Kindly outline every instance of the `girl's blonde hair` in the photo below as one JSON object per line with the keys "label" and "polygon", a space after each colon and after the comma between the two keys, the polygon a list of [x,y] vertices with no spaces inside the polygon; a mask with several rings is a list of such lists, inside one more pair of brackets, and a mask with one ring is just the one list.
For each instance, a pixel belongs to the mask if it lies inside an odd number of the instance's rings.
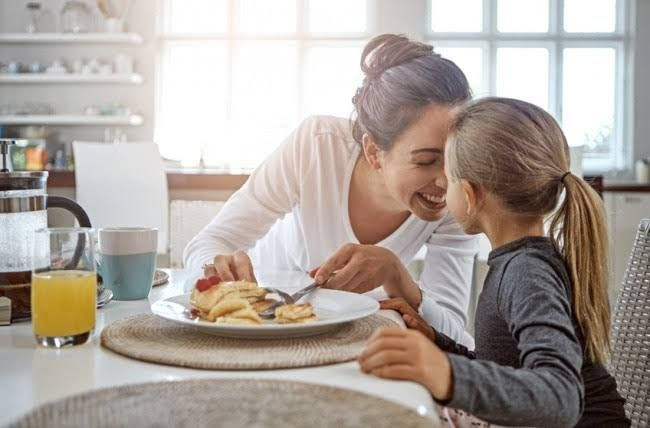
{"label": "girl's blonde hair", "polygon": [[[537,106],[519,100],[503,98],[484,98],[465,107],[458,115],[452,127],[446,151],[447,168],[452,179],[462,179],[496,196],[508,211],[525,216],[545,216],[550,214],[550,239],[565,259],[572,281],[572,308],[585,340],[587,354],[593,361],[604,363],[609,351],[610,309],[607,290],[608,272],[607,248],[608,244],[604,208],[600,196],[578,176],[568,174],[570,163],[568,144],[562,131],[552,116]],[[564,199],[560,202],[563,189],[566,193]]]}

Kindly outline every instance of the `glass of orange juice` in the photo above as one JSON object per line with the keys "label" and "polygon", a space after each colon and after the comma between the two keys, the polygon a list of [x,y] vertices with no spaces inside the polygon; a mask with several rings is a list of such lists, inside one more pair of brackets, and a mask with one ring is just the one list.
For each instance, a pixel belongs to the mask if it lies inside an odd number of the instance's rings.
{"label": "glass of orange juice", "polygon": [[91,228],[46,228],[35,231],[35,236],[31,292],[31,309],[33,329],[37,342],[44,347],[54,347],[58,348],[86,343],[91,336],[95,325],[97,286],[94,252]]}

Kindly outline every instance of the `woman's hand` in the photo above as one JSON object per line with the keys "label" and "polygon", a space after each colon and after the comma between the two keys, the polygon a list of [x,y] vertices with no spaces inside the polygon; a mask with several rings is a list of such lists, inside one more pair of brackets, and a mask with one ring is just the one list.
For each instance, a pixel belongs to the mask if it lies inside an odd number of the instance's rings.
{"label": "woman's hand", "polygon": [[393,298],[381,301],[380,302],[380,308],[394,310],[399,312],[408,328],[420,331],[422,333],[433,342],[435,342],[435,331],[419,314],[416,310],[412,307],[402,298]]}
{"label": "woman's hand", "polygon": [[391,379],[410,380],[421,384],[427,388],[436,400],[443,401],[451,399],[453,395],[453,376],[451,366],[445,353],[436,346],[426,337],[417,331],[398,328],[381,328],[374,333],[358,360],[362,371],[379,377]]}
{"label": "woman's hand", "polygon": [[216,274],[223,281],[232,281],[241,280],[251,282],[257,282],[253,271],[253,267],[249,256],[243,251],[237,251],[228,255],[217,255],[214,259],[212,264],[204,265],[204,275],[206,278]]}
{"label": "woman's hand", "polygon": [[[389,296],[401,296],[417,306],[420,302],[421,298],[420,290],[397,256],[389,250],[379,246],[354,244],[346,244],[338,250],[324,263],[319,267],[313,269],[310,273],[317,283],[324,284],[328,288],[338,289],[360,293],[365,293],[383,285]],[[335,271],[336,275],[332,276]]]}

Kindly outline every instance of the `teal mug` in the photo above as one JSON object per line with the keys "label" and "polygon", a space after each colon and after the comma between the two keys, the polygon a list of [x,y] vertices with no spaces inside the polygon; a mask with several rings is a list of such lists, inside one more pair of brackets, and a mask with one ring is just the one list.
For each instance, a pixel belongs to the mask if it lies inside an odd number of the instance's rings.
{"label": "teal mug", "polygon": [[103,286],[111,290],[115,300],[135,300],[147,298],[151,288],[156,266],[157,246],[157,229],[149,228],[130,228],[103,228],[98,230],[97,266],[97,270],[103,281]]}

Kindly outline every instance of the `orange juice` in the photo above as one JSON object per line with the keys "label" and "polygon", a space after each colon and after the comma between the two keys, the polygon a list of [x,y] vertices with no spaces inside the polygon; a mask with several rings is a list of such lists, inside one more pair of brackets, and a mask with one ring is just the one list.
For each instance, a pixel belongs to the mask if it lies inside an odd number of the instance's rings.
{"label": "orange juice", "polygon": [[31,289],[31,309],[34,334],[38,336],[52,337],[73,336],[91,331],[95,325],[97,285],[95,272],[69,270],[71,271],[53,271],[33,274]]}

